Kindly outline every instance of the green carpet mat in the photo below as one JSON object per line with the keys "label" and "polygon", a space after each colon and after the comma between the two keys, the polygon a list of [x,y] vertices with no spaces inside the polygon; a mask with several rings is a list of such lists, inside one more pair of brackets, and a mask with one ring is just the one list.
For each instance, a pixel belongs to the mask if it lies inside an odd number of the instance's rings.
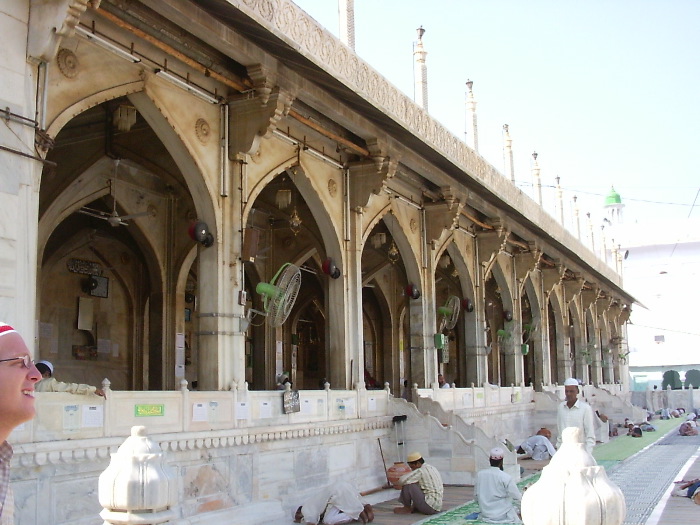
{"label": "green carpet mat", "polygon": [[[479,520],[466,520],[465,516],[479,511],[479,506],[476,501],[472,501],[463,505],[416,523],[415,525],[475,525],[487,523]],[[524,486],[534,484],[540,478],[540,472],[524,479],[517,483],[518,487],[522,493]]]}
{"label": "green carpet mat", "polygon": [[[675,430],[684,421],[683,417],[669,420],[655,420],[651,422],[658,430],[654,432],[644,432],[642,438],[633,438],[626,435],[627,430],[623,428],[617,428],[623,434],[607,443],[598,445],[594,448],[593,455],[599,465],[603,466],[608,472],[622,461],[628,458],[667,435],[671,431]],[[480,510],[477,501],[470,501],[465,504],[435,516],[429,517],[414,525],[478,525],[487,523],[479,520],[466,520],[465,516]],[[539,478],[541,474],[537,473],[521,481],[517,484],[521,491],[524,486],[534,484]]]}
{"label": "green carpet mat", "polygon": [[618,428],[618,431],[623,434],[607,443],[598,445],[593,449],[593,455],[598,463],[604,465],[608,462],[619,462],[631,456],[665,436],[670,431],[678,427],[686,419],[678,418],[667,420],[653,420],[651,424],[657,428],[657,432],[643,432],[642,438],[633,438],[626,435],[627,430],[623,428]]}

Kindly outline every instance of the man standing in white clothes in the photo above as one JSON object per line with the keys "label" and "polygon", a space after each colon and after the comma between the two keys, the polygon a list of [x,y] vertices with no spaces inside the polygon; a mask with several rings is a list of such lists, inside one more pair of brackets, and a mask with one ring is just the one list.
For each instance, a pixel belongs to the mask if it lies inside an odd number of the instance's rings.
{"label": "man standing in white clothes", "polygon": [[558,405],[557,418],[558,431],[557,442],[557,449],[561,446],[563,429],[570,427],[576,427],[580,429],[585,439],[585,449],[591,454],[596,441],[593,415],[593,411],[590,405],[578,398],[579,392],[579,384],[577,380],[573,378],[567,378],[564,384],[565,400]]}

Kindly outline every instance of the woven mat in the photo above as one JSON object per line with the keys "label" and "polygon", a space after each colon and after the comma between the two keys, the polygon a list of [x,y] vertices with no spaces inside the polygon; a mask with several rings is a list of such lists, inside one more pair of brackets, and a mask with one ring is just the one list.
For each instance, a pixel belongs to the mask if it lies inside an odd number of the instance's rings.
{"label": "woven mat", "polygon": [[[477,501],[471,501],[463,505],[415,523],[414,525],[477,525],[487,523],[479,520],[466,520],[465,517],[470,514],[479,511],[479,506]],[[526,485],[530,485],[536,482],[540,476],[540,472],[522,480],[517,484],[521,492]]]}

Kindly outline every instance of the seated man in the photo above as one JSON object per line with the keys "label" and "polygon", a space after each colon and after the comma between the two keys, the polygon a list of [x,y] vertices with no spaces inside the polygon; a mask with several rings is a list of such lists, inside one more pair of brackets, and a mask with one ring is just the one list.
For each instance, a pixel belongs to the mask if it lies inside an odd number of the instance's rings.
{"label": "seated man", "polygon": [[75,394],[80,394],[84,395],[93,394],[104,397],[105,395],[102,390],[90,385],[74,383],[69,383],[57,381],[53,376],[54,368],[51,362],[43,360],[36,363],[37,370],[42,374],[42,378],[35,386],[35,391],[40,392],[65,392]]}
{"label": "seated man", "polygon": [[490,451],[490,468],[479,470],[475,485],[475,496],[479,504],[480,510],[479,520],[488,523],[521,523],[518,510],[522,496],[513,479],[507,473],[503,472],[503,459],[504,453],[503,449],[496,447]]}
{"label": "seated man", "polygon": [[366,524],[374,519],[373,509],[370,504],[365,504],[356,490],[348,482],[338,482],[332,486],[318,491],[303,505],[296,510],[294,517],[294,522],[309,525],[338,525],[358,521]]}
{"label": "seated man", "polygon": [[428,515],[439,513],[442,507],[443,485],[441,477],[437,469],[425,462],[420,453],[415,452],[408,455],[407,462],[412,471],[399,479],[397,485],[401,487],[401,493],[398,500],[404,506],[394,508],[394,513],[405,514],[416,512]]}
{"label": "seated man", "polygon": [[543,432],[548,430],[546,429],[540,429],[537,433],[521,443],[517,450],[517,454],[526,454],[522,458],[530,457],[534,460],[546,460],[551,459],[555,452],[556,452],[552,444]]}

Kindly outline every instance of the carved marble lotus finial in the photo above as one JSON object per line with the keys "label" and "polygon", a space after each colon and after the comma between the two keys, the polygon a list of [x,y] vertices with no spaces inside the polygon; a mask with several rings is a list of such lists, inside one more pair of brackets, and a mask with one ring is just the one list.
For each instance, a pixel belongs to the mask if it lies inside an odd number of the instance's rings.
{"label": "carved marble lotus finial", "polygon": [[562,446],[553,457],[549,465],[544,468],[539,480],[523,493],[521,508],[524,525],[621,525],[626,515],[625,501],[621,490],[609,480],[603,467],[597,465],[593,457],[585,450],[580,428],[570,427],[565,429],[562,434]]}
{"label": "carved marble lotus finial", "polygon": [[174,495],[176,480],[165,463],[165,457],[158,443],[148,437],[144,426],[134,426],[131,430],[131,434],[113,455],[110,464],[99,478],[99,500],[104,509],[100,514],[105,524],[133,525],[131,524],[150,525],[164,523],[177,517],[171,507],[175,502]]}

